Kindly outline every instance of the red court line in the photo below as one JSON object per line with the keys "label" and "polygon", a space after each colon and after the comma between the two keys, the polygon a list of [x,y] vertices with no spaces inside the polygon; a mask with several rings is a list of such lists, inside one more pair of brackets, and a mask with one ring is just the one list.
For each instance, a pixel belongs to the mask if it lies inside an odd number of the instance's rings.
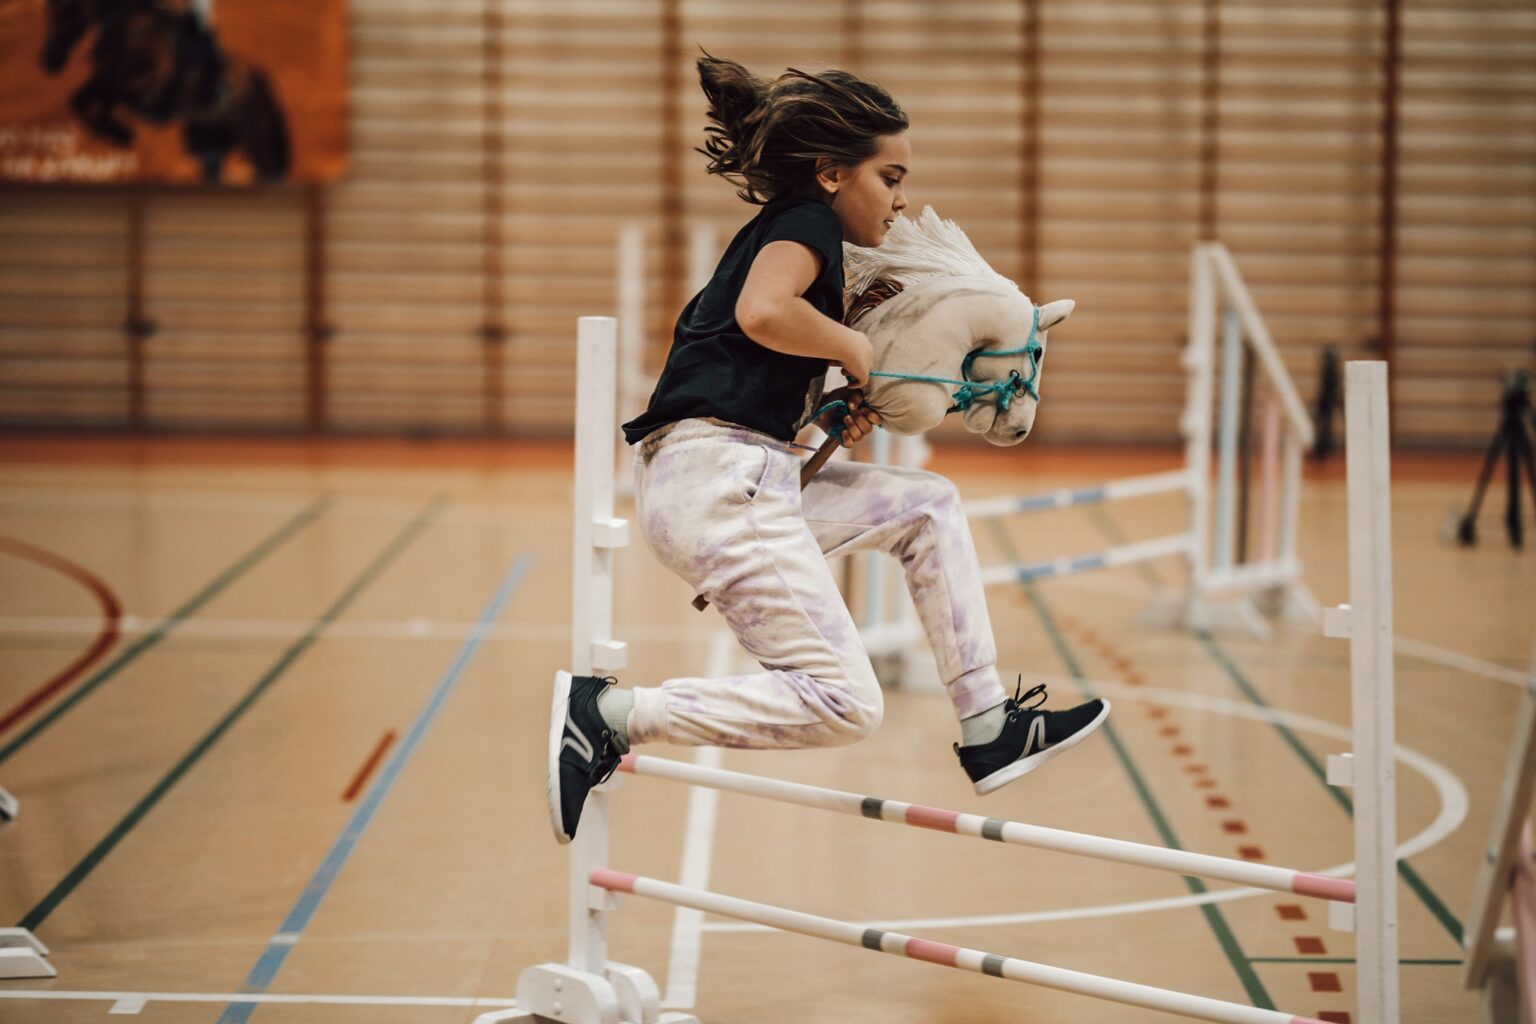
{"label": "red court line", "polygon": [[66,667],[0,717],[0,735],[13,726],[75,680],[106,653],[119,637],[120,603],[106,584],[87,570],[53,553],[18,540],[0,536],[0,550],[51,568],[79,582],[93,592],[101,607],[104,622],[93,644]]}
{"label": "red court line", "polygon": [[387,750],[396,738],[395,730],[389,730],[384,735],[342,796],[343,802],[350,802],[356,798],[375,769]]}

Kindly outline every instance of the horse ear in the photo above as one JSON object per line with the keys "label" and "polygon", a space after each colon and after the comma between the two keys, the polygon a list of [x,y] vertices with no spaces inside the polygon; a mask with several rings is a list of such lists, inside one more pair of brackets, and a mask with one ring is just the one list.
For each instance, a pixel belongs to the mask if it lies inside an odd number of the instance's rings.
{"label": "horse ear", "polygon": [[1051,302],[1040,307],[1039,324],[1039,331],[1046,331],[1067,318],[1075,310],[1075,301],[1068,299],[1064,299]]}

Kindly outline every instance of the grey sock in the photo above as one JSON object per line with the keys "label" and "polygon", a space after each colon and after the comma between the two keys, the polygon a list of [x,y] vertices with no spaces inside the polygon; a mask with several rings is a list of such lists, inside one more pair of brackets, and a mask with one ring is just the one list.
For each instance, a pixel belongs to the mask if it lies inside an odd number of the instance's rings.
{"label": "grey sock", "polygon": [[614,733],[615,745],[621,753],[627,753],[629,748],[628,735],[628,718],[635,702],[633,691],[610,686],[599,695],[597,702],[599,712],[605,723]]}
{"label": "grey sock", "polygon": [[988,743],[999,737],[1005,721],[1006,713],[1004,702],[977,714],[961,719],[962,735],[962,747]]}

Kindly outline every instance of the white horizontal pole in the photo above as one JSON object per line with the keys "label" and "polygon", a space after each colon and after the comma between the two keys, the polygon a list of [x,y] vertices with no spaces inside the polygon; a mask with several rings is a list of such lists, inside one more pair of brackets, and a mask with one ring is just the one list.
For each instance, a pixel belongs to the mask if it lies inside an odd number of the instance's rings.
{"label": "white horizontal pole", "polygon": [[1346,902],[1354,901],[1354,882],[1267,865],[963,813],[641,755],[627,755],[621,760],[620,771],[765,799],[905,825],[1235,883],[1246,886]]}
{"label": "white horizontal pole", "polygon": [[969,518],[987,518],[1032,511],[1085,505],[1162,493],[1187,491],[1190,487],[1190,472],[1181,470],[1113,480],[1084,487],[1066,488],[1023,497],[1005,496],[972,500],[964,503],[965,512]]}
{"label": "white horizontal pole", "polygon": [[1321,1024],[1315,1019],[1069,970],[871,928],[602,868],[592,871],[591,884],[603,890],[629,893],[675,905],[743,920],[802,935],[1101,999],[1226,1024]]}
{"label": "white horizontal pole", "polygon": [[1168,556],[1187,556],[1192,547],[1192,540],[1189,534],[1177,534],[1114,547],[1098,552],[1076,556],[1067,556],[1040,563],[990,566],[983,568],[981,575],[984,585],[995,585],[1063,575],[1135,563]]}
{"label": "white horizontal pole", "polygon": [[1213,570],[1207,577],[1205,589],[1208,593],[1238,590],[1251,590],[1275,586],[1296,581],[1300,574],[1299,564],[1293,559],[1288,558],[1264,562],[1247,563],[1224,570]]}

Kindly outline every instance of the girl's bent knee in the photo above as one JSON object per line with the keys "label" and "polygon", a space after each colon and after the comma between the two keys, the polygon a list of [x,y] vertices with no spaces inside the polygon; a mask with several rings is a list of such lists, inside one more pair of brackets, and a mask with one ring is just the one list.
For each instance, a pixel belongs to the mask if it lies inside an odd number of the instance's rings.
{"label": "girl's bent knee", "polygon": [[846,709],[839,717],[838,730],[840,743],[858,742],[871,736],[879,727],[883,719],[884,703],[883,694],[877,682],[872,681],[869,686],[861,687],[848,694],[849,698]]}

